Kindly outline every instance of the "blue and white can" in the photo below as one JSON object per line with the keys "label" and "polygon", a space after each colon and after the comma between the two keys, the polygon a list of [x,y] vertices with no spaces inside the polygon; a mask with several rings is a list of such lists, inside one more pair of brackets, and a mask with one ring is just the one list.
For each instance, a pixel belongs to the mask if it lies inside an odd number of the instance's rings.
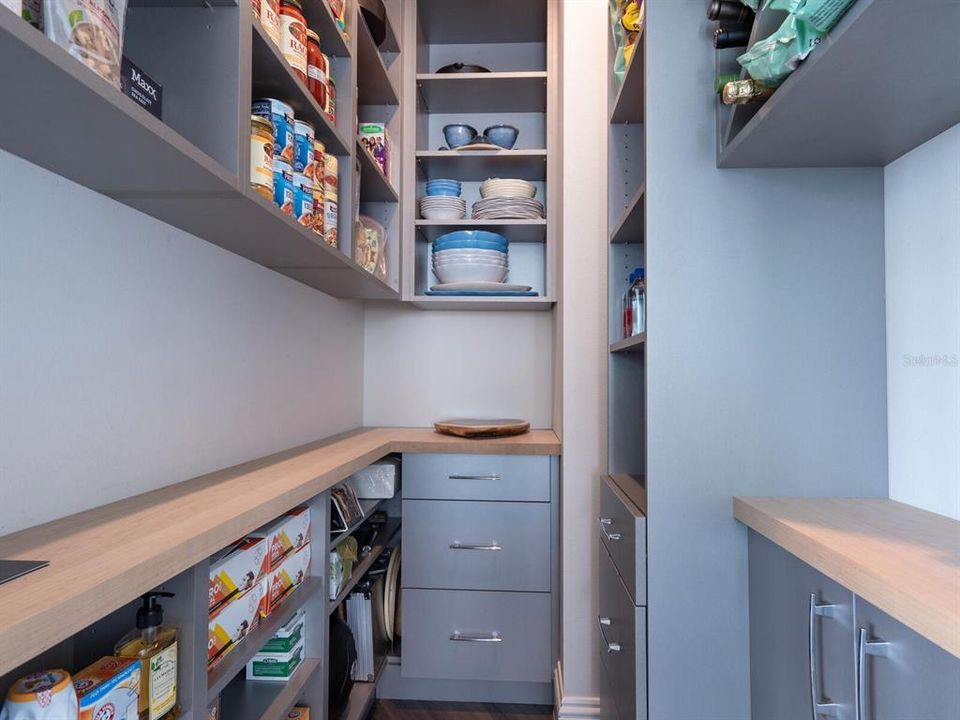
{"label": "blue and white can", "polygon": [[293,179],[294,175],[292,167],[290,163],[280,158],[275,157],[273,161],[274,183],[274,202],[285,214],[292,215],[294,208],[294,188]]}
{"label": "blue and white can", "polygon": [[267,118],[272,124],[274,141],[273,146],[274,157],[282,159],[292,164],[294,159],[294,114],[291,106],[278,100],[270,98],[253,100],[251,114]]}
{"label": "blue and white can", "polygon": [[314,143],[315,133],[313,125],[303,120],[295,120],[294,127],[294,158],[293,163],[295,172],[304,174],[310,177],[314,177],[315,159]]}

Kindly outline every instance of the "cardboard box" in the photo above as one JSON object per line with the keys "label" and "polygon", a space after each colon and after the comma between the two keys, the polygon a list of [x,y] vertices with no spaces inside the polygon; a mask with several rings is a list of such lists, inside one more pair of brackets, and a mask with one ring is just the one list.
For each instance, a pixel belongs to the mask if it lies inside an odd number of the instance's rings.
{"label": "cardboard box", "polygon": [[125,56],[123,55],[121,69],[121,91],[147,110],[160,120],[162,113],[162,85],[154,80]]}
{"label": "cardboard box", "polygon": [[114,720],[137,720],[139,713],[139,698],[141,678],[140,660],[133,658],[104,657],[76,674],[73,679],[73,684],[76,691],[79,705],[79,720],[100,720],[105,717]]}
{"label": "cardboard box", "polygon": [[263,538],[267,545],[267,570],[271,572],[279,568],[286,558],[310,542],[310,511],[308,507],[302,506],[288,512],[277,519],[252,533],[250,537]]}
{"label": "cardboard box", "polygon": [[287,717],[290,720],[310,720],[310,708],[303,706],[298,706],[293,708],[292,708]]}
{"label": "cardboard box", "polygon": [[368,123],[364,122],[359,124],[358,132],[361,145],[365,147],[376,160],[384,176],[390,178],[390,160],[392,153],[391,143],[386,124],[382,123]]}
{"label": "cardboard box", "polygon": [[212,612],[236,596],[247,592],[263,578],[267,571],[266,542],[263,538],[251,538],[245,539],[213,556],[210,567],[209,578],[209,598],[208,609]]}
{"label": "cardboard box", "polygon": [[18,16],[22,16],[22,0],[0,0],[0,5],[9,9],[13,12]]}
{"label": "cardboard box", "polygon": [[265,594],[265,582],[261,581],[245,594],[238,596],[218,609],[209,619],[208,628],[208,668],[212,667],[245,638],[247,634],[256,627],[260,619],[261,607]]}
{"label": "cardboard box", "polygon": [[259,652],[265,654],[286,653],[293,649],[303,638],[305,631],[305,623],[306,611],[301,607],[288,622],[284,625],[265,643]]}
{"label": "cardboard box", "polygon": [[288,557],[278,569],[270,573],[267,578],[268,589],[264,615],[271,614],[310,574],[310,568],[311,554],[310,545],[306,545],[294,554]]}
{"label": "cardboard box", "polygon": [[288,653],[278,654],[258,654],[246,665],[246,679],[251,680],[288,681],[303,661],[304,651],[304,642],[302,641]]}

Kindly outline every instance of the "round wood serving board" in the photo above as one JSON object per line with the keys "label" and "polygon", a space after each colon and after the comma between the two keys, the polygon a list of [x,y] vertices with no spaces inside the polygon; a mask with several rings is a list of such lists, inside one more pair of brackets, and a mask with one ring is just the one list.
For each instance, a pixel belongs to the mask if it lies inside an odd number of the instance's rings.
{"label": "round wood serving board", "polygon": [[468,438],[504,437],[518,435],[528,432],[530,428],[530,422],[520,419],[473,419],[461,418],[436,422],[435,429],[439,433]]}

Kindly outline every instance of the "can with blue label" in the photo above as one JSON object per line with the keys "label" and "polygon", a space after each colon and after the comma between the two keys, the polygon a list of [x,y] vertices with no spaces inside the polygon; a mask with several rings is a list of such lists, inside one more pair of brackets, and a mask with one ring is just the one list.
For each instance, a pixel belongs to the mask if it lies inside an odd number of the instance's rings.
{"label": "can with blue label", "polygon": [[294,174],[291,164],[281,158],[274,158],[273,162],[274,182],[274,202],[285,214],[292,215],[294,208],[294,187],[293,180]]}
{"label": "can with blue label", "polygon": [[314,143],[315,133],[313,125],[303,120],[295,120],[294,127],[294,172],[302,173],[310,177],[314,177],[315,162],[314,157]]}
{"label": "can with blue label", "polygon": [[294,215],[302,226],[306,228],[312,228],[314,220],[314,186],[313,179],[303,173],[295,172],[293,177],[294,195],[294,202],[293,209]]}
{"label": "can with blue label", "polygon": [[292,165],[294,158],[294,127],[295,121],[292,107],[278,100],[270,98],[263,98],[252,101],[252,114],[267,118],[272,123],[274,141],[273,146],[274,157],[281,158]]}

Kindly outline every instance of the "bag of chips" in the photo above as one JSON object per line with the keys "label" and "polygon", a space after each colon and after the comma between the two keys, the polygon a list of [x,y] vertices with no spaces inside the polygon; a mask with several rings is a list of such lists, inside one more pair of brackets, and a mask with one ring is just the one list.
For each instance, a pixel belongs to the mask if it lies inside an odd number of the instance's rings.
{"label": "bag of chips", "polygon": [[47,37],[85,64],[114,86],[120,89],[123,34],[127,0],[43,0],[44,31]]}
{"label": "bag of chips", "polygon": [[740,65],[749,73],[750,77],[772,88],[779,86],[817,46],[822,40],[825,34],[800,21],[793,15],[789,15],[777,31],[769,37],[757,42],[745,53],[737,58]]}

